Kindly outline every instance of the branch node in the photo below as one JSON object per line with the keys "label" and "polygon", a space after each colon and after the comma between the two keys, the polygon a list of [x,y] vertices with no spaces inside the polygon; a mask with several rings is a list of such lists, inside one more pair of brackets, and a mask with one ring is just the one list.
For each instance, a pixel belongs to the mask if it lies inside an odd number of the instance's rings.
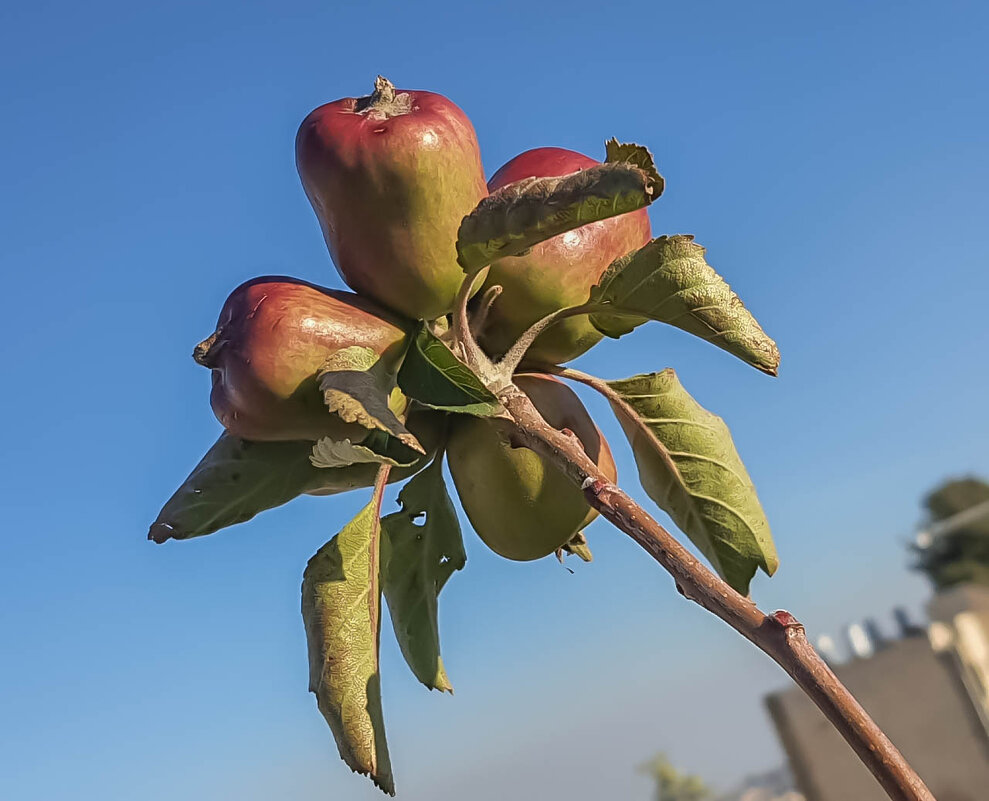
{"label": "branch node", "polygon": [[777,610],[770,615],[770,616],[778,625],[786,629],[791,628],[797,628],[804,629],[803,625],[789,612],[785,610]]}

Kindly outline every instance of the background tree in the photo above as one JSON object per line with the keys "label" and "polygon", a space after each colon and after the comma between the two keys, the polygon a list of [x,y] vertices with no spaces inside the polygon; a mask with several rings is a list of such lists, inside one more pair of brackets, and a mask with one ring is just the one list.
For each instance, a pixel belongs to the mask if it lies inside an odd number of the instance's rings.
{"label": "background tree", "polygon": [[972,582],[989,585],[989,483],[976,477],[948,480],[929,493],[923,502],[928,516],[924,529],[910,548],[914,561],[912,567],[924,573],[939,591],[959,584]]}
{"label": "background tree", "polygon": [[715,796],[700,777],[684,773],[677,769],[663,753],[659,753],[638,768],[640,772],[648,775],[655,781],[655,789],[654,796],[655,801],[715,801]]}

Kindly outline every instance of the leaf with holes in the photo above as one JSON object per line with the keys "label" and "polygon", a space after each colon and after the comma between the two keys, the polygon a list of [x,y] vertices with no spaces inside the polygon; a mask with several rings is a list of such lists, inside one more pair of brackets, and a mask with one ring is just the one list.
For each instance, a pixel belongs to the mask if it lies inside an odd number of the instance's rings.
{"label": "leaf with holes", "polygon": [[502,407],[495,397],[469,367],[459,360],[445,344],[430,332],[424,324],[420,324],[398,374],[398,386],[409,397],[431,408],[480,416],[492,416],[502,411]]}
{"label": "leaf with holes", "polygon": [[415,676],[430,689],[453,692],[441,659],[437,616],[438,596],[453,572],[462,568],[466,559],[460,526],[442,475],[442,460],[439,455],[431,465],[408,482],[398,496],[402,509],[383,518],[382,557],[383,588],[396,636],[404,656]]}
{"label": "leaf with holes", "polygon": [[332,731],[342,758],[352,770],[368,776],[384,792],[394,796],[394,784],[386,741],[381,703],[378,647],[380,623],[379,555],[380,551],[380,509],[384,482],[378,482],[371,502],[331,540],[310,559],[305,570],[302,587],[302,610],[308,645],[310,678],[309,689],[316,695],[318,707]]}
{"label": "leaf with holes", "polygon": [[[223,433],[164,506],[149,530],[148,539],[161,544],[169,539],[182,540],[210,534],[224,528],[248,521],[260,512],[282,505],[303,494],[332,495],[372,486],[378,467],[377,461],[323,469],[311,464],[312,443],[301,441],[251,442]],[[412,465],[391,471],[390,480],[395,481],[407,478],[424,465],[428,456],[419,456]]]}
{"label": "leaf with holes", "polygon": [[522,254],[534,245],[586,224],[640,209],[651,203],[663,193],[664,183],[647,148],[632,144],[620,144],[614,139],[606,144],[607,159],[604,163],[563,176],[524,179],[505,186],[483,199],[461,223],[457,243],[458,261],[466,272],[474,273],[499,258]]}
{"label": "leaf with holes", "polygon": [[772,575],[779,564],[767,520],[751,480],[735,448],[732,437],[723,420],[700,406],[683,388],[673,370],[667,369],[662,372],[635,376],[628,379],[606,382],[608,399],[632,447],[643,488],[710,561],[721,576],[737,590],[745,595],[757,567]]}
{"label": "leaf with holes", "polygon": [[616,339],[648,320],[654,320],[672,325],[717,345],[763,372],[776,376],[780,361],[779,350],[727,283],[706,262],[704,248],[685,235],[658,237],[637,251],[613,262],[592,291],[590,300],[605,307],[591,315],[590,322],[603,333]]}

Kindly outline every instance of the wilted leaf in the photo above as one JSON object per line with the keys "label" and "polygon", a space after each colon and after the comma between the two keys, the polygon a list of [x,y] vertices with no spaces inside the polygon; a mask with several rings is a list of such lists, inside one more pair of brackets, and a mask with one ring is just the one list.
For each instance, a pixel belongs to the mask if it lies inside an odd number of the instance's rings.
{"label": "wilted leaf", "polygon": [[422,446],[401,421],[393,408],[393,396],[397,396],[400,414],[406,404],[404,397],[395,387],[395,377],[375,368],[380,362],[377,355],[369,348],[356,346],[338,351],[323,365],[318,374],[320,388],[329,411],[336,414],[346,422],[355,423],[371,430],[380,430],[394,437],[413,450],[423,453]]}
{"label": "wilted leaf", "polygon": [[768,523],[754,487],[735,448],[730,432],[722,419],[702,408],[683,388],[672,369],[622,380],[605,382],[616,396],[608,399],[631,443],[643,488],[710,561],[722,577],[744,595],[758,566],[771,576],[779,564]]}
{"label": "wilted leaf", "polygon": [[309,688],[316,696],[319,709],[330,726],[342,758],[353,771],[369,776],[383,792],[394,795],[394,785],[385,735],[381,703],[378,652],[380,621],[379,554],[381,489],[377,488],[372,501],[338,534],[311,558],[305,570],[302,588],[302,612],[307,636],[310,674]]}
{"label": "wilted leaf", "polygon": [[608,161],[565,176],[523,179],[503,187],[482,200],[461,223],[457,240],[458,261],[466,272],[473,273],[499,258],[521,254],[533,245],[589,223],[646,207],[662,193],[664,184],[647,149],[636,145],[621,145],[613,140],[607,144]]}
{"label": "wilted leaf", "polygon": [[713,343],[766,373],[776,375],[780,360],[780,354],[774,341],[768,337],[731,288],[705,261],[705,249],[693,241],[692,236],[679,235],[670,237],[659,237],[637,251],[613,262],[591,293],[591,302],[607,304],[607,309],[590,315],[590,322],[605,335],[618,338],[649,319],[670,324]]}
{"label": "wilted leaf", "polygon": [[501,406],[495,397],[469,367],[462,363],[444,343],[431,333],[424,324],[420,325],[398,373],[398,386],[409,397],[431,408],[482,416],[490,416],[501,412]]}
{"label": "wilted leaf", "polygon": [[627,163],[638,167],[645,172],[651,186],[652,200],[658,198],[663,192],[665,188],[665,180],[657,170],[654,159],[648,148],[634,143],[620,143],[616,138],[606,141],[606,163]]}
{"label": "wilted leaf", "polygon": [[431,465],[408,482],[399,494],[401,510],[382,518],[383,535],[382,543],[383,588],[397,639],[406,660],[416,677],[429,688],[453,692],[441,659],[437,614],[438,595],[453,572],[462,568],[466,560],[460,526],[443,478],[440,456]]}
{"label": "wilted leaf", "polygon": [[327,436],[319,440],[311,447],[311,464],[317,468],[342,468],[354,465],[368,463],[407,467],[415,463],[422,455],[383,432],[374,430],[360,443],[353,443],[349,438],[337,441]]}

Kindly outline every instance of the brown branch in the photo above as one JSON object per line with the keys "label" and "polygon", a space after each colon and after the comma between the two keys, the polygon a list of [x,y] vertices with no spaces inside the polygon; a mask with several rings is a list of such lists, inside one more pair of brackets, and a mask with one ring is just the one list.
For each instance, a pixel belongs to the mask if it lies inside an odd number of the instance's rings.
{"label": "brown branch", "polygon": [[[607,479],[582,449],[577,439],[549,426],[525,395],[513,384],[496,391],[513,422],[517,441],[547,458],[583,489],[587,502],[640,545],[672,575],[680,593],[720,618],[776,661],[821,709],[894,801],[936,801],[932,794],[901,754],[820,657],[806,638],[804,627],[786,610],[766,615],[751,600],[738,593],[707,568],[630,497]],[[569,371],[555,370],[565,376]]]}

